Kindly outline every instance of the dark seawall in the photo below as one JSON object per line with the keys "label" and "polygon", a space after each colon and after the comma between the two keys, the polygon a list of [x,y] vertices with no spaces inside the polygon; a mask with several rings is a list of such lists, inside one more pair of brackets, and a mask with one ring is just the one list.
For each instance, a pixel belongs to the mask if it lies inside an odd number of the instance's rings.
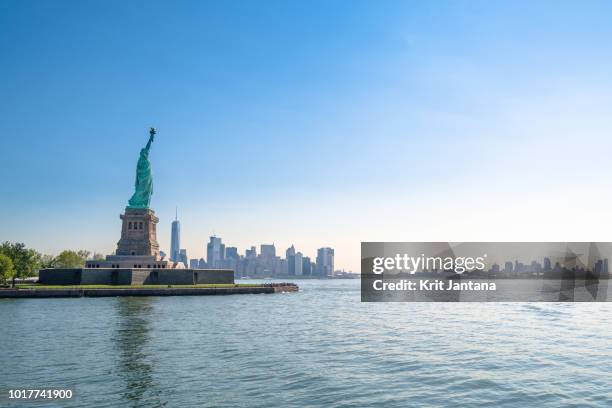
{"label": "dark seawall", "polygon": [[246,294],[267,294],[287,292],[297,292],[300,288],[294,284],[272,284],[260,286],[244,287],[220,288],[170,288],[166,287],[154,288],[95,288],[91,289],[83,288],[43,289],[0,289],[0,298],[44,298],[89,297],[106,297],[129,296],[188,296],[223,295]]}

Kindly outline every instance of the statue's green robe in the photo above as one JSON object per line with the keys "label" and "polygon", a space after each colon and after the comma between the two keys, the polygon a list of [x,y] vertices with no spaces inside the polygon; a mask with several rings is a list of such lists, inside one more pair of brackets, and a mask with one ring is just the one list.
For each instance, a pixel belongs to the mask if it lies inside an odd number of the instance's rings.
{"label": "statue's green robe", "polygon": [[152,176],[151,169],[151,165],[148,159],[148,156],[150,144],[146,146],[148,147],[141,150],[139,159],[137,165],[136,172],[135,191],[129,202],[129,207],[134,208],[148,208],[153,190]]}

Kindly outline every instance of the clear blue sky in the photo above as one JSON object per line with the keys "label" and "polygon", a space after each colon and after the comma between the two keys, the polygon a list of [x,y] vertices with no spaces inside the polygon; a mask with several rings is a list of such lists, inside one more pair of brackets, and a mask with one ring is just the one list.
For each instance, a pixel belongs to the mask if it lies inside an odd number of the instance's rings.
{"label": "clear blue sky", "polygon": [[292,243],[310,257],[319,246],[335,246],[337,268],[358,269],[360,240],[610,240],[611,109],[612,103],[612,1],[523,1],[366,1],[178,1],[1,1],[0,6],[0,240],[20,241],[49,254],[71,247],[110,253],[119,237],[119,216],[131,195],[138,150],[146,143],[148,126],[159,128],[151,155],[155,183],[152,205],[161,220],[158,233],[162,247],[168,252],[171,220],[177,205],[183,226],[183,244],[190,257],[203,257],[205,241],[214,232],[242,252],[248,245],[275,242],[280,252]]}

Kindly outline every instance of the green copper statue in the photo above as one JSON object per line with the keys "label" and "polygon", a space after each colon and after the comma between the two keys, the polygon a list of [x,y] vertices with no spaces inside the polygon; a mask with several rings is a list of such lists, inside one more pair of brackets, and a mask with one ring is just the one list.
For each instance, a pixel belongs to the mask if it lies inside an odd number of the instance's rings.
{"label": "green copper statue", "polygon": [[155,128],[150,128],[150,138],[145,148],[141,149],[136,171],[135,191],[129,202],[129,208],[149,208],[150,199],[153,192],[153,186],[151,169],[151,165],[148,158],[149,151],[156,132]]}

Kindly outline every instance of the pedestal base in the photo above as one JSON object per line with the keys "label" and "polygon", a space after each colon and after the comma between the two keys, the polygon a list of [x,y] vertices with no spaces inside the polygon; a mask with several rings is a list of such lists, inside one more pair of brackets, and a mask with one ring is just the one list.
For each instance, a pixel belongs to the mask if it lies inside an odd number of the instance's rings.
{"label": "pedestal base", "polygon": [[122,227],[121,239],[118,241],[116,255],[123,256],[152,256],[155,260],[159,260],[159,245],[156,238],[156,225],[160,220],[154,215],[154,211],[150,209],[140,209],[127,207],[124,214],[119,217],[123,220]]}

